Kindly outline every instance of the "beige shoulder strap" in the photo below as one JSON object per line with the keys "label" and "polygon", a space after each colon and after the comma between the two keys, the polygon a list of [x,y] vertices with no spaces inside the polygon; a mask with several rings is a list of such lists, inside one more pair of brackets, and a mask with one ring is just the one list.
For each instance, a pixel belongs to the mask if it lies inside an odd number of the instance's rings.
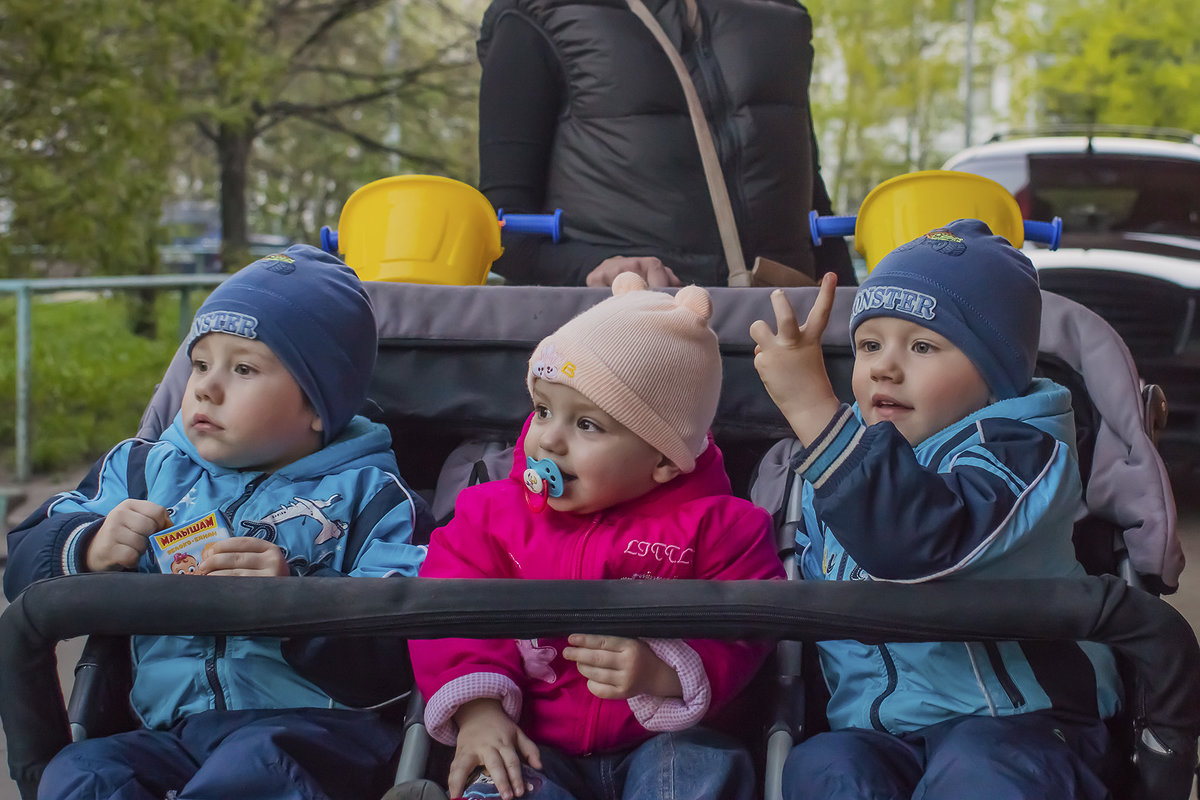
{"label": "beige shoulder strap", "polygon": [[[626,0],[629,7],[651,32],[669,59],[679,79],[684,92],[697,141],[729,272],[728,286],[751,286],[751,274],[746,269],[730,201],[711,133],[694,85],[680,55],[657,20],[641,0]],[[699,14],[694,0],[687,0],[689,25],[699,33]]]}

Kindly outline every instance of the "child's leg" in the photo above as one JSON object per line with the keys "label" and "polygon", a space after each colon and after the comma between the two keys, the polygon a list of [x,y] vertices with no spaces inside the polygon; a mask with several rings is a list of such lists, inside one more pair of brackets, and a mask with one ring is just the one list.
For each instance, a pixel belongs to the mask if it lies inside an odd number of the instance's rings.
{"label": "child's leg", "polygon": [[112,798],[119,800],[162,800],[168,791],[181,788],[191,777],[198,766],[174,734],[168,731],[137,730],[112,736],[86,740],[68,745],[49,762],[39,784],[38,796],[44,800],[98,800]]}
{"label": "child's leg", "polygon": [[[703,728],[692,728],[684,731],[659,734],[641,745],[618,763],[615,787],[625,786],[616,796],[628,800],[748,800],[754,796],[756,779],[751,759],[746,749],[731,738]],[[614,795],[597,793],[606,798]]]}
{"label": "child's leg", "polygon": [[[921,777],[922,767],[920,750],[896,736],[872,730],[846,729],[818,734],[792,748],[784,766],[782,788],[785,800],[822,800],[836,798],[858,798],[862,800],[908,800]],[[968,793],[961,797],[987,796]]]}
{"label": "child's leg", "polygon": [[394,777],[394,761],[402,736],[398,729],[368,712],[328,709],[288,709],[255,711],[209,712],[191,717],[176,729],[201,766],[179,794],[177,800],[211,800],[234,797],[251,797],[261,800],[304,798],[344,798],[354,800],[381,796],[391,785]]}
{"label": "child's leg", "polygon": [[1098,776],[1109,737],[1103,723],[1077,724],[1064,723],[1045,713],[1033,713],[1010,717],[971,717],[936,726],[924,731],[928,755],[925,775],[913,796],[914,800],[935,800],[975,796],[998,800],[1042,797],[1063,800],[1099,800],[1110,796]]}
{"label": "child's leg", "polygon": [[[564,787],[570,785],[570,781],[559,782],[561,776],[550,776],[536,770],[524,763],[521,768],[525,786],[524,800],[588,800],[592,800],[592,795],[585,791],[571,791]],[[475,777],[463,792],[462,800],[498,800],[501,796],[490,776],[485,773]]]}

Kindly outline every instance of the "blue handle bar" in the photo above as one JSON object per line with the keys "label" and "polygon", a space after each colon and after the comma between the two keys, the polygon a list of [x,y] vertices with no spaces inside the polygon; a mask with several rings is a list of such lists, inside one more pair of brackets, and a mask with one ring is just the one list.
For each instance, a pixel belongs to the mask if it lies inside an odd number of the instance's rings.
{"label": "blue handle bar", "polygon": [[844,237],[854,235],[857,216],[820,216],[815,209],[809,212],[810,233],[814,246],[821,246],[823,236],[831,236]]}
{"label": "blue handle bar", "polygon": [[[830,236],[846,237],[854,234],[857,216],[822,216],[814,209],[809,215],[810,234],[814,246],[821,246],[823,237]],[[1023,220],[1023,232],[1026,240],[1047,244],[1050,250],[1055,250],[1060,246],[1062,231],[1062,221],[1060,217],[1055,217],[1049,222],[1044,222],[1027,220]]]}
{"label": "blue handle bar", "polygon": [[320,246],[323,251],[334,255],[338,255],[338,236],[337,231],[333,229],[330,226],[326,225],[320,229]]}
{"label": "blue handle bar", "polygon": [[1049,222],[1024,220],[1024,235],[1027,240],[1047,244],[1050,250],[1057,250],[1061,241],[1063,223],[1061,217],[1056,216]]}
{"label": "blue handle bar", "polygon": [[554,243],[558,243],[560,239],[562,210],[558,209],[552,214],[505,214],[501,208],[498,212],[498,219],[502,227],[510,232],[549,235]]}
{"label": "blue handle bar", "polygon": [[[504,214],[503,210],[498,210],[498,224],[512,232],[538,234],[551,236],[554,243],[558,243],[561,235],[561,222],[562,210],[558,209],[552,214]],[[338,256],[338,232],[326,224],[320,230],[320,246],[323,251]]]}

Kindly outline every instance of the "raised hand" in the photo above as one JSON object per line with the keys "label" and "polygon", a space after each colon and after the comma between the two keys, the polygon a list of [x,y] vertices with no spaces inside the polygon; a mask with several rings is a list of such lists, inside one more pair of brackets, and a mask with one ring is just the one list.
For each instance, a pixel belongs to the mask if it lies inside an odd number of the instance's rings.
{"label": "raised hand", "polygon": [[821,337],[828,323],[836,287],[836,276],[830,273],[823,276],[818,295],[803,326],[798,324],[793,308],[782,290],[772,291],[771,300],[776,320],[776,329],[774,333],[767,322],[758,319],[751,325],[750,334],[756,343],[754,364],[771,398],[781,410],[802,443],[808,447],[830,421],[840,405],[829,381],[821,347]]}

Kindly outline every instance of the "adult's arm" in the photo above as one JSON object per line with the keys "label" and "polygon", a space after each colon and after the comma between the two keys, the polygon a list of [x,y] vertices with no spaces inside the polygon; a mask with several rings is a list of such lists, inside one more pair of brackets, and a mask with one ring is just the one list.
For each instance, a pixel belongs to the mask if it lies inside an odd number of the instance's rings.
{"label": "adult's arm", "polygon": [[[550,158],[566,89],[562,69],[551,44],[531,22],[514,11],[498,20],[482,66],[479,108],[479,134],[480,190],[495,208],[510,213],[548,213],[556,210],[544,207]],[[557,244],[542,236],[502,232],[503,255],[491,267],[513,284],[584,285],[587,274],[607,257],[614,255],[609,249],[583,243],[563,241]],[[571,213],[571,209],[563,209],[564,216]]]}

